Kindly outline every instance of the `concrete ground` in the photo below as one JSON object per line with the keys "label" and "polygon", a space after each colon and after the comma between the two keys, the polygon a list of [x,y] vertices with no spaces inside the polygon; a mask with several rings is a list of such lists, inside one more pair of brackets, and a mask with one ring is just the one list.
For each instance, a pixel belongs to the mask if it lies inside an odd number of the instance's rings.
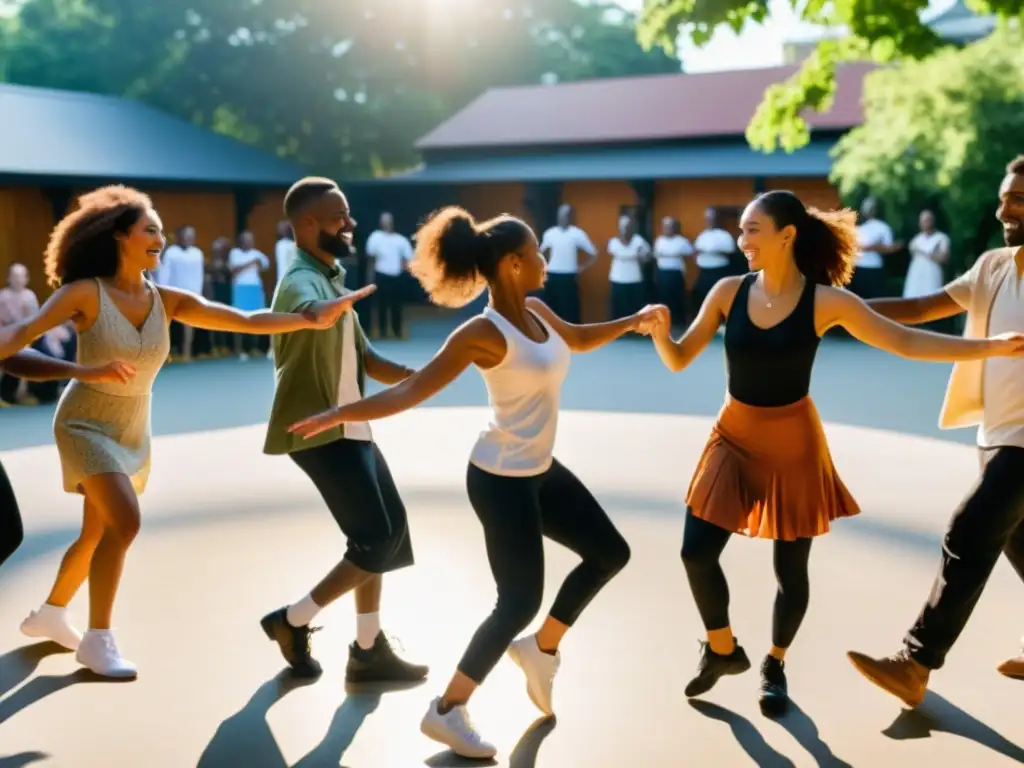
{"label": "concrete ground", "polygon": [[[280,657],[258,629],[259,616],[304,594],[337,557],[343,542],[308,482],[288,460],[260,454],[272,381],[267,362],[215,361],[168,367],[158,382],[154,406],[154,473],[143,503],[145,525],[128,562],[116,618],[119,643],[142,671],[134,684],[97,683],[79,671],[70,655],[20,637],[18,623],[45,595],[63,550],[77,533],[79,501],[60,492],[58,460],[49,433],[50,408],[0,411],[0,450],[24,509],[29,540],[0,576],[0,767],[41,765],[81,768],[276,768],[326,766],[392,768],[465,765],[419,734],[418,722],[430,699],[442,689],[470,635],[494,598],[479,529],[462,487],[468,449],[486,417],[482,384],[472,372],[422,408],[378,424],[375,431],[409,508],[418,566],[387,578],[384,624],[404,640],[408,655],[433,665],[429,683],[407,691],[344,690],[345,648],[355,629],[348,599],[324,612],[314,647],[326,670],[316,684],[295,687],[280,671]],[[713,766],[998,766],[1024,762],[1024,685],[998,677],[993,667],[1016,650],[1023,624],[1020,583],[1003,562],[922,708],[911,713],[859,677],[843,656],[847,649],[892,652],[930,589],[946,519],[977,473],[971,433],[941,433],[934,427],[949,367],[905,362],[847,342],[823,345],[813,389],[841,473],[865,511],[814,544],[811,609],[788,661],[794,711],[776,723],[759,715],[756,672],[724,681],[701,701],[687,702],[682,690],[696,662],[701,626],[678,559],[683,493],[722,395],[723,371],[720,343],[680,376],[665,372],[646,341],[625,341],[575,360],[566,388],[557,454],[595,491],[632,545],[632,563],[595,601],[566,640],[556,691],[557,724],[538,722],[517,669],[505,660],[472,702],[474,719],[501,751],[495,766],[566,768]],[[725,551],[736,634],[756,661],[768,649],[773,582],[770,545],[738,539]],[[444,336],[429,324],[407,342],[380,345],[397,360],[423,362]],[[547,585],[551,597],[574,558],[550,545]],[[71,607],[80,624],[87,612],[84,594]]]}

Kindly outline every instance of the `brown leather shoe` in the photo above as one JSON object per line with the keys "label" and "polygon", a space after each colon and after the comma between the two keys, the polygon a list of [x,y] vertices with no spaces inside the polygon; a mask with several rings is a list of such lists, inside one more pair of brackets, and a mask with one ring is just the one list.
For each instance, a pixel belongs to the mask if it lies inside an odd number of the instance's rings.
{"label": "brown leather shoe", "polygon": [[925,697],[930,671],[910,657],[907,651],[903,650],[887,658],[875,659],[854,651],[847,652],[848,658],[862,675],[884,690],[900,699],[911,709],[918,707]]}
{"label": "brown leather shoe", "polygon": [[998,668],[999,673],[1007,677],[1020,680],[1024,680],[1024,651],[1018,656],[1003,662]]}

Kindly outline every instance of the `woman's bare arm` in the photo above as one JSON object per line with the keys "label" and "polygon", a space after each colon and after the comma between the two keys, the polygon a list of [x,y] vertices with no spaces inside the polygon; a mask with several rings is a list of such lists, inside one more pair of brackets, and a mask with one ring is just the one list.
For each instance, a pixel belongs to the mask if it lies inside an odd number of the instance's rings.
{"label": "woman's bare arm", "polygon": [[246,312],[221,304],[210,301],[193,293],[160,285],[159,289],[169,317],[184,324],[208,330],[267,335],[330,327],[357,301],[373,293],[376,286],[368,286],[331,301],[321,302],[301,312],[285,313],[266,311]]}
{"label": "woman's bare arm", "polygon": [[527,307],[543,318],[566,343],[573,352],[587,352],[602,347],[626,333],[637,329],[643,320],[640,313],[624,318],[607,322],[588,324],[576,324],[565,321],[552,311],[544,302],[537,298],[531,297],[526,301]]}
{"label": "woman's bare arm", "polygon": [[359,422],[383,419],[412,408],[440,392],[472,364],[488,369],[502,361],[506,352],[504,339],[492,323],[484,318],[478,317],[469,321],[452,333],[438,352],[424,367],[400,383],[370,397],[325,411],[292,425],[291,431],[308,438],[346,422]]}
{"label": "woman's bare arm", "polygon": [[986,358],[991,356],[1011,353],[1007,339],[969,339],[910,328],[890,320],[876,312],[857,296],[847,291],[820,285],[817,295],[817,321],[819,335],[834,326],[842,326],[856,338],[866,344],[908,359],[938,362],[953,362]]}
{"label": "woman's bare arm", "polygon": [[718,281],[705,299],[695,320],[678,341],[672,340],[670,334],[670,322],[659,323],[651,333],[658,355],[669,370],[679,372],[689,365],[706,347],[714,337],[727,314],[736,293],[741,278],[731,277]]}
{"label": "woman's bare arm", "polygon": [[26,319],[0,329],[0,359],[10,358],[17,352],[27,346],[52,329],[81,315],[85,307],[96,303],[97,291],[94,281],[85,280],[74,282],[61,287],[50,296],[37,313]]}

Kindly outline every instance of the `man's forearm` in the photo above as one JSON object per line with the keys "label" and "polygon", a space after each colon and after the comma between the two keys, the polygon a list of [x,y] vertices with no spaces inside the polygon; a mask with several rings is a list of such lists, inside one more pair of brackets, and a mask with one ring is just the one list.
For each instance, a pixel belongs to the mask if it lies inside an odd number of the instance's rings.
{"label": "man's forearm", "polygon": [[364,357],[366,373],[373,379],[384,384],[391,385],[399,383],[415,373],[415,369],[396,363],[379,355],[372,347],[368,347]]}
{"label": "man's forearm", "polygon": [[873,311],[893,321],[908,325],[916,325],[955,316],[964,310],[944,292],[937,294],[915,298],[883,298],[871,299],[866,302]]}

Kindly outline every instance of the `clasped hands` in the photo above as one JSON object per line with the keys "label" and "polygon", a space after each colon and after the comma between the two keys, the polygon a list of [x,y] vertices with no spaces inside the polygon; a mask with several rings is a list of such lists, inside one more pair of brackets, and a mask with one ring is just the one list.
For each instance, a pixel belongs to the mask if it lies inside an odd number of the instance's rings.
{"label": "clasped hands", "polygon": [[660,304],[649,304],[634,315],[635,322],[634,331],[643,335],[655,335],[668,332],[671,326],[671,313],[667,306]]}

